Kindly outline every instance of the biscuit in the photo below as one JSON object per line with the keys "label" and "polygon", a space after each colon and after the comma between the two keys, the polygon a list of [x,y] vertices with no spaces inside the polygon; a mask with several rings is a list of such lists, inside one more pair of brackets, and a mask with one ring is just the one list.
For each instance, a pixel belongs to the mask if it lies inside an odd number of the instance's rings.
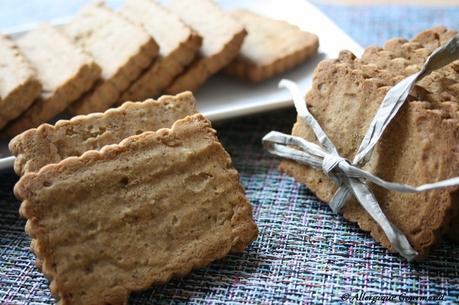
{"label": "biscuit", "polygon": [[40,93],[42,88],[30,63],[23,55],[20,51],[17,46],[9,36],[0,35],[0,56],[1,60],[0,71],[0,130],[10,121],[18,116],[30,106]]}
{"label": "biscuit", "polygon": [[[418,82],[413,95],[417,98],[423,99],[435,104],[442,108],[451,118],[456,120],[459,125],[459,60],[456,61],[431,73]],[[431,52],[453,37],[458,32],[442,27],[437,27],[430,30],[425,31],[416,36],[413,41],[420,43],[424,49],[428,49]],[[459,220],[459,214],[457,219]]]}
{"label": "biscuit", "polygon": [[[412,97],[405,104],[389,126],[376,146],[371,159],[364,168],[385,180],[414,185],[418,185],[457,176],[459,169],[459,161],[457,157],[459,128],[455,120],[445,115],[446,111],[434,103],[416,100]],[[367,64],[355,58],[352,53],[346,51],[341,53],[339,59],[322,61],[314,72],[312,89],[308,92],[306,99],[310,110],[337,148],[341,156],[351,161],[371,121],[387,91],[401,79],[404,75],[393,75],[390,68],[384,69],[377,68],[373,62]],[[371,185],[373,191],[388,219],[406,235],[411,244],[419,253],[418,260],[425,258],[430,248],[436,244],[441,236],[448,228],[454,208],[455,188],[445,189],[413,194],[393,192]],[[281,163],[281,170],[308,186],[322,201],[329,202],[336,191],[336,185],[321,172],[295,162],[286,160]],[[363,230],[369,231],[374,238],[390,250],[394,251],[385,234],[354,198],[350,198],[343,209],[343,215],[349,221],[358,223]],[[294,126],[292,134],[316,142],[312,130],[300,119]]]}
{"label": "biscuit", "polygon": [[69,107],[69,111],[73,114],[85,114],[104,111],[118,101],[121,93],[139,76],[142,71],[149,66],[158,53],[158,46],[151,37],[140,27],[130,22],[112,11],[102,3],[96,3],[83,8],[64,29],[67,35],[71,37],[75,43],[91,55],[102,70],[102,77],[94,88]]}
{"label": "biscuit", "polygon": [[10,141],[9,148],[11,152],[15,157],[14,169],[17,174],[21,176],[28,172],[35,172],[47,164],[56,163],[70,156],[79,156],[89,150],[97,150],[106,145],[119,143],[126,137],[144,132],[172,126],[175,121],[189,115],[196,113],[196,102],[191,92],[185,92],[175,96],[163,96],[158,101],[150,99],[143,102],[128,102],[117,108],[108,110],[104,113],[77,116],[69,120],[60,120],[54,125],[44,124],[35,129],[29,130],[17,136]]}
{"label": "biscuit", "polygon": [[[400,75],[407,76],[419,70],[431,52],[453,37],[458,32],[441,26],[426,30],[417,35],[410,41],[400,38],[395,38],[390,40],[385,43],[383,49],[375,46],[369,48],[363,53],[362,61],[377,66],[386,70],[394,75]],[[452,122],[459,124],[459,60],[452,63],[427,75],[417,83],[414,89],[411,93],[411,99],[416,99],[428,101],[443,110],[442,115],[451,119]],[[459,208],[456,216],[453,218],[451,231],[448,235],[454,241],[459,242]],[[459,146],[456,150],[459,159]]]}
{"label": "biscuit", "polygon": [[234,60],[225,68],[225,72],[253,82],[259,82],[265,80],[282,73],[300,64],[315,54],[316,54],[319,46],[319,38],[315,35],[301,30],[296,26],[290,24],[284,21],[276,20],[256,14],[247,10],[237,10],[231,13],[233,17],[244,25],[248,33],[242,45],[240,52]]}
{"label": "biscuit", "polygon": [[80,96],[91,88],[100,76],[100,69],[89,56],[84,53],[77,47],[62,33],[58,30],[47,24],[42,24],[37,28],[29,32],[17,40],[17,44],[20,50],[31,63],[37,72],[37,77],[43,85],[43,89],[41,93],[32,105],[17,118],[6,127],[6,133],[12,137],[26,130],[37,126],[48,121],[66,109],[68,105],[77,100]]}
{"label": "biscuit", "polygon": [[120,13],[130,21],[144,28],[148,34],[150,34],[159,45],[159,55],[152,65],[139,76],[121,96],[119,103],[129,100],[142,100],[148,98],[153,98],[160,95],[163,90],[171,83],[176,76],[183,72],[184,68],[193,60],[202,44],[202,38],[167,9],[153,0],[127,0],[120,10]]}
{"label": "biscuit", "polygon": [[195,91],[212,75],[216,73],[230,63],[231,61],[238,53],[246,35],[246,31],[241,23],[237,21],[224,11],[212,0],[173,0],[169,2],[169,8],[198,33],[203,39],[203,44],[200,50],[199,55],[183,73],[177,77],[169,87],[164,91],[169,94],[175,94],[186,90]]}
{"label": "biscuit", "polygon": [[145,289],[152,285],[162,284],[174,277],[180,277],[217,259],[224,257],[231,251],[241,252],[257,235],[257,229],[252,217],[252,209],[244,194],[237,172],[232,166],[230,158],[219,142],[208,120],[198,113],[178,121],[169,129],[162,129],[127,138],[118,145],[105,146],[101,151],[88,151],[80,157],[72,157],[44,167],[37,173],[30,173],[22,177],[15,187],[15,195],[22,200],[21,214],[28,219],[27,231],[35,240],[36,255],[42,262],[42,271],[51,282],[51,291],[61,305],[80,304],[125,304],[130,292]]}

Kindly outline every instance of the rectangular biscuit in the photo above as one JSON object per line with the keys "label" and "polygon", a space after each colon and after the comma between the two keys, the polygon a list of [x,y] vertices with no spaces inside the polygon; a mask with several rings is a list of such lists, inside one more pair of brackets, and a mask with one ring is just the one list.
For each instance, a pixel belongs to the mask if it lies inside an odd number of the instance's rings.
{"label": "rectangular biscuit", "polygon": [[36,74],[29,61],[22,54],[10,36],[0,35],[0,130],[10,121],[18,116],[31,105],[41,92],[41,84],[37,79]]}
{"label": "rectangular biscuit", "polygon": [[48,121],[66,109],[68,106],[91,88],[100,76],[100,68],[94,61],[62,33],[58,30],[47,24],[42,24],[37,28],[27,33],[16,41],[20,50],[29,61],[37,72],[37,76],[43,86],[43,90],[32,105],[6,127],[7,134],[12,137],[26,130],[37,126]]}
{"label": "rectangular biscuit", "polygon": [[160,95],[163,90],[169,85],[176,76],[183,72],[184,68],[191,62],[196,55],[202,43],[202,38],[190,28],[186,25],[175,15],[154,0],[127,0],[120,10],[120,14],[132,22],[144,28],[147,33],[151,35],[158,44],[160,48],[158,57],[130,86],[121,96],[119,103],[126,101],[141,100],[148,98],[153,98]]}
{"label": "rectangular biscuit", "polygon": [[191,92],[185,92],[175,96],[162,96],[158,101],[150,99],[143,102],[133,103],[125,103],[118,108],[110,109],[104,113],[96,113],[88,115],[81,115],[68,120],[60,120],[54,125],[44,124],[37,128],[29,130],[17,136],[10,141],[9,148],[12,154],[16,157],[14,165],[15,172],[21,176],[28,172],[35,172],[47,164],[56,163],[70,156],[81,156],[85,151],[101,149],[105,145],[120,143],[126,137],[146,131],[151,131],[172,126],[175,121],[189,115],[196,113],[196,102]]}
{"label": "rectangular biscuit", "polygon": [[118,101],[121,93],[139,76],[142,71],[149,66],[158,53],[158,46],[151,37],[140,27],[130,22],[111,10],[102,3],[95,3],[82,9],[65,28],[66,34],[70,36],[77,45],[81,47],[93,57],[95,61],[102,69],[102,78],[93,89],[68,108],[72,114],[85,114],[104,111]]}
{"label": "rectangular biscuit", "polygon": [[[459,128],[455,122],[445,115],[445,111],[429,101],[409,99],[391,123],[376,146],[371,159],[364,169],[388,181],[416,185],[437,181],[457,176],[459,168],[459,161],[457,157]],[[404,76],[394,76],[386,70],[380,70],[373,65],[367,66],[349,52],[341,52],[339,59],[322,61],[314,72],[312,89],[307,93],[306,100],[311,111],[342,156],[348,160],[352,160],[375,113],[388,90]],[[418,260],[425,258],[431,249],[448,228],[454,207],[455,189],[444,189],[420,193],[400,193],[391,191],[370,185],[382,209],[390,221],[406,235],[411,244],[419,253]],[[336,185],[321,172],[295,162],[283,160],[280,169],[308,186],[322,201],[329,202],[336,191]],[[357,223],[364,231],[369,231],[374,238],[390,250],[394,250],[383,231],[354,198],[350,198],[343,209],[343,215],[348,220]],[[317,142],[311,130],[300,118],[294,126],[292,134]]]}
{"label": "rectangular biscuit", "polygon": [[[362,62],[373,65],[395,76],[407,76],[419,71],[422,65],[433,50],[437,48],[455,35],[456,31],[440,26],[425,31],[419,34],[410,41],[400,38],[393,38],[386,42],[383,47],[373,46],[366,49],[362,57]],[[457,118],[457,107],[459,103],[458,97],[459,87],[459,60],[451,64],[432,72],[417,83],[414,89],[410,94],[413,98],[417,99],[426,100],[435,104]]]}
{"label": "rectangular biscuit", "polygon": [[[451,119],[455,121],[456,131],[459,124],[459,60],[441,69],[436,71],[429,76],[424,78],[421,83],[422,89],[426,99],[430,100],[438,105],[447,112]],[[457,31],[442,26],[438,26],[417,35],[412,41],[420,43],[423,47],[432,51],[440,46],[457,34]],[[454,242],[459,243],[459,208],[457,207],[454,216],[452,218],[450,228],[447,234],[448,238]],[[454,202],[458,206],[459,198],[459,190],[454,195]],[[455,160],[459,160],[459,143],[455,150],[457,156]],[[459,132],[455,137],[459,139]],[[459,173],[459,169],[457,169],[455,174]]]}
{"label": "rectangular biscuit", "polygon": [[[422,32],[409,41],[402,38],[393,38],[386,42],[383,47],[373,46],[366,49],[362,57],[363,62],[373,65],[385,70],[393,75],[400,75],[407,76],[418,71],[431,52],[452,38],[457,32],[442,26],[438,26]],[[459,60],[452,63],[427,75],[417,83],[414,89],[410,94],[412,99],[416,99],[426,101],[433,104],[435,108],[441,109],[443,117],[448,117],[451,122],[459,127]],[[451,223],[451,231],[448,235],[451,240],[459,242],[459,210],[458,208],[456,214]],[[459,144],[455,151],[459,154]]]}
{"label": "rectangular biscuit", "polygon": [[230,14],[224,11],[212,0],[173,0],[169,2],[169,8],[183,20],[187,24],[193,28],[203,39],[203,44],[200,50],[199,55],[184,72],[176,78],[170,86],[166,89],[165,93],[174,94],[186,90],[195,91],[212,75],[216,73],[230,63],[230,62],[238,53],[246,35],[246,32],[242,24],[234,19]]}
{"label": "rectangular biscuit", "polygon": [[244,25],[248,33],[242,45],[240,52],[232,62],[225,68],[225,72],[253,82],[257,82],[262,81],[284,72],[300,64],[315,54],[319,46],[319,40],[317,36],[311,33],[303,31],[296,26],[280,20],[276,20],[263,16],[257,14],[247,10],[236,10],[232,12],[232,16]]}
{"label": "rectangular biscuit", "polygon": [[106,146],[100,151],[88,151],[80,157],[72,157],[43,168],[37,173],[30,173],[22,177],[15,187],[15,195],[22,200],[21,214],[28,219],[26,227],[27,233],[35,239],[34,249],[38,259],[42,260],[42,271],[51,282],[51,291],[61,305],[86,304],[126,304],[129,293],[145,289],[154,284],[162,284],[174,277],[181,277],[195,268],[200,268],[227,255],[231,251],[242,251],[257,235],[257,229],[252,217],[252,209],[244,194],[237,171],[232,166],[230,157],[219,142],[208,120],[198,113],[178,121],[171,128],[129,137],[117,145]]}

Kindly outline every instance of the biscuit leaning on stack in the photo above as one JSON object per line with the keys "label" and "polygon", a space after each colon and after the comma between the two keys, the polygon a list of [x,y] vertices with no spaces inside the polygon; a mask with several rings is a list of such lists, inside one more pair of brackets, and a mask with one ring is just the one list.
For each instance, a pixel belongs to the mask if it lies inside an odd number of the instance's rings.
{"label": "biscuit leaning on stack", "polygon": [[[231,164],[231,159],[219,142],[208,120],[200,114],[195,114],[195,102],[191,93],[183,93],[175,97],[166,96],[156,101],[151,100],[139,103],[126,103],[118,109],[112,109],[104,113],[76,117],[69,121],[60,121],[54,126],[44,125],[17,136],[9,146],[18,159],[15,170],[23,175],[15,187],[15,195],[22,200],[20,212],[27,220],[26,231],[32,238],[31,248],[37,256],[37,264],[51,281],[51,291],[61,305],[76,304],[125,304],[130,292],[146,289],[151,285],[164,283],[174,276],[183,276],[195,268],[202,267],[232,251],[242,251],[257,236],[257,229],[252,217],[252,210],[238,179],[238,174]],[[50,152],[41,152],[42,147],[51,147]]]}
{"label": "biscuit leaning on stack", "polygon": [[[139,134],[145,131],[153,131],[163,128],[171,127],[174,122],[186,116],[196,113],[196,102],[191,92],[185,92],[175,96],[164,96],[157,100],[150,99],[143,102],[126,102],[121,107],[109,110],[104,113],[97,113],[77,116],[69,120],[60,120],[55,125],[43,124],[37,128],[31,129],[17,136],[10,141],[9,148],[11,152],[15,157],[14,170],[20,176],[33,172],[37,172],[46,165],[56,163],[73,156],[80,156],[88,150],[99,150],[107,145],[120,143],[124,139],[130,136]],[[36,242],[33,238],[30,248],[35,252]],[[41,268],[41,260],[37,257],[36,265]]]}
{"label": "biscuit leaning on stack", "polygon": [[174,96],[163,96],[157,100],[149,99],[142,102],[127,102],[118,108],[110,109],[103,113],[76,116],[70,120],[60,120],[54,125],[44,124],[36,128],[28,130],[12,139],[9,144],[9,149],[15,157],[14,170],[20,176],[30,172],[36,172],[45,165],[58,162],[68,157],[81,155],[88,150],[98,150],[107,145],[120,143],[124,138],[147,131],[153,131],[163,128],[169,128],[177,120],[196,113],[196,102],[191,92],[185,92]]}
{"label": "biscuit leaning on stack", "polygon": [[174,94],[186,90],[195,91],[212,75],[216,73],[226,66],[238,53],[244,39],[246,32],[242,24],[236,20],[228,13],[224,11],[212,0],[171,0],[169,4],[168,8],[199,34],[203,39],[203,44],[200,50],[199,57],[180,75],[173,82],[165,91],[167,94]]}
{"label": "biscuit leaning on stack", "polygon": [[[127,138],[118,145],[106,146],[100,151],[88,151],[80,157],[68,158],[57,164],[48,165],[38,172],[24,175],[15,188],[16,195],[24,200],[21,206],[21,214],[28,218],[28,232],[36,241],[36,254],[43,261],[42,270],[51,281],[51,290],[61,305],[74,304],[125,304],[130,292],[146,289],[153,284],[163,284],[173,276],[183,276],[193,269],[205,266],[211,262],[227,255],[229,251],[241,251],[255,238],[257,231],[251,216],[251,208],[244,196],[236,171],[232,168],[230,158],[216,138],[209,122],[200,113],[175,122],[171,129],[162,129],[157,132],[149,132]],[[172,175],[171,167],[178,169]]]}
{"label": "biscuit leaning on stack", "polygon": [[[438,34],[434,35],[435,28],[417,36],[433,38],[423,44],[414,41],[401,44],[397,49],[398,55],[393,55],[387,50],[376,50],[379,55],[370,58],[369,52],[375,53],[373,48],[366,52],[361,61],[351,53],[343,50],[338,59],[322,61],[315,70],[312,87],[306,97],[309,109],[337,148],[340,155],[349,160],[352,159],[375,113],[388,90],[405,76],[419,70],[420,66],[433,49],[425,46],[436,44],[441,41]],[[459,123],[447,110],[450,107],[424,97],[415,95],[419,88],[414,90],[408,100],[386,130],[382,138],[375,148],[371,159],[364,168],[385,180],[414,185],[418,185],[458,176],[459,172],[459,159],[457,155],[459,147]],[[438,243],[440,237],[450,230],[450,225],[458,219],[454,215],[458,198],[457,188],[442,189],[423,193],[399,193],[386,190],[372,185],[371,187],[383,211],[391,222],[405,234],[411,244],[419,253],[418,260],[425,258],[432,247]],[[336,190],[336,185],[321,172],[295,162],[283,160],[280,169],[308,186],[322,201],[329,202]],[[343,209],[343,214],[346,219],[358,223],[363,230],[369,231],[374,238],[390,250],[394,250],[381,229],[354,198],[350,198]],[[302,120],[298,120],[291,133],[311,141],[316,141],[312,131]],[[435,86],[426,85],[425,92],[435,91]],[[453,90],[457,82],[448,77],[448,81]],[[458,64],[453,63],[444,68],[449,71]],[[410,63],[418,54],[422,54],[422,58],[417,58],[417,62]],[[408,70],[400,69],[401,64]],[[416,85],[422,87],[422,81]]]}
{"label": "biscuit leaning on stack", "polygon": [[64,28],[65,33],[79,46],[91,55],[102,70],[102,77],[91,91],[86,94],[68,108],[72,114],[83,114],[104,111],[117,102],[122,92],[127,89],[134,80],[139,76],[143,69],[147,68],[158,53],[158,46],[151,37],[140,27],[133,24],[112,11],[102,3],[96,3],[83,8]]}
{"label": "biscuit leaning on stack", "polygon": [[36,71],[38,80],[43,84],[43,90],[38,98],[34,101],[32,105],[6,127],[6,133],[12,137],[28,129],[39,125],[48,121],[63,111],[73,102],[90,89],[100,76],[100,68],[90,57],[72,43],[63,33],[47,24],[42,25],[18,38],[16,42],[20,51],[30,62]]}
{"label": "biscuit leaning on stack", "polygon": [[128,100],[141,100],[158,96],[173,80],[176,76],[183,72],[185,67],[194,59],[202,43],[202,38],[189,27],[182,22],[179,18],[154,0],[126,0],[119,12],[123,16],[135,24],[143,27],[147,33],[151,35],[155,41],[159,44],[159,56],[130,86],[120,97],[118,104]]}
{"label": "biscuit leaning on stack", "polygon": [[225,68],[225,72],[231,75],[235,75],[243,79],[255,82],[263,81],[288,70],[301,63],[315,54],[319,46],[319,40],[316,35],[302,31],[296,26],[290,24],[284,21],[276,20],[263,16],[259,15],[247,10],[235,10],[231,14],[234,18],[243,24],[248,33],[242,45],[240,52],[234,60]]}
{"label": "biscuit leaning on stack", "polygon": [[35,72],[31,64],[23,55],[20,51],[17,46],[9,36],[0,35],[0,57],[1,61],[0,68],[0,130],[9,122],[17,117],[31,105],[41,92],[42,86],[38,80]]}

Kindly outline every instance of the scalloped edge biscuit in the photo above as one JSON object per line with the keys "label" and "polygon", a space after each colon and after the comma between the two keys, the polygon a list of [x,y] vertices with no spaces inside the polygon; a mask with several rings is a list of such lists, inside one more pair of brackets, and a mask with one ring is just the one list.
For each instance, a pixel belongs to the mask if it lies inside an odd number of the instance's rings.
{"label": "scalloped edge biscuit", "polygon": [[6,35],[0,35],[0,55],[2,59],[2,64],[0,67],[0,127],[1,130],[7,123],[16,118],[31,105],[41,92],[42,86],[40,82],[37,78],[36,73],[29,61],[23,55],[11,37]]}
{"label": "scalloped edge biscuit", "polygon": [[[414,38],[409,41],[403,38],[393,38],[384,43],[384,47],[372,46],[366,49],[362,57],[362,61],[385,70],[394,75],[400,75],[407,76],[418,71],[431,52],[443,44],[456,35],[457,31],[441,26],[437,26],[417,34]],[[425,77],[416,84],[409,98],[413,100],[424,100],[434,104],[436,108],[443,110],[442,116],[450,118],[452,122],[459,125],[459,60],[447,66],[433,72]],[[459,208],[453,215],[457,215],[452,218],[450,231],[448,234],[449,239],[459,243]],[[459,153],[459,143],[455,150]],[[459,200],[455,198],[455,203]]]}
{"label": "scalloped edge biscuit", "polygon": [[154,98],[162,93],[162,92],[173,80],[178,75],[184,71],[184,70],[196,56],[202,43],[202,38],[165,7],[153,0],[129,0],[124,3],[119,12],[123,16],[132,22],[144,28],[146,32],[152,36],[159,45],[159,55],[152,65],[143,72],[130,86],[121,96],[118,104],[128,100],[142,100],[148,98]]}
{"label": "scalloped edge biscuit", "polygon": [[140,74],[143,70],[149,66],[158,53],[158,46],[152,38],[140,27],[130,22],[118,14],[109,9],[104,3],[98,2],[83,8],[64,28],[65,33],[79,46],[93,57],[95,62],[102,68],[101,78],[91,90],[67,108],[72,115],[104,111],[117,102],[120,96]]}
{"label": "scalloped edge biscuit", "polygon": [[231,15],[223,10],[212,0],[171,0],[168,7],[173,13],[178,15],[181,19],[202,37],[203,43],[198,56],[185,70],[181,75],[179,75],[165,91],[167,94],[175,94],[185,90],[196,91],[208,78],[222,69],[230,63],[238,53],[247,33],[242,24],[234,19]]}
{"label": "scalloped edge biscuit", "polygon": [[272,19],[247,10],[236,10],[231,13],[234,18],[243,24],[248,33],[242,45],[240,52],[236,57],[225,69],[225,73],[253,82],[259,82],[265,80],[282,73],[302,63],[317,53],[319,45],[319,40],[317,36],[311,33],[302,31],[298,27],[284,21]]}
{"label": "scalloped edge biscuit", "polygon": [[[252,218],[252,209],[244,194],[237,171],[232,166],[230,157],[218,140],[208,120],[199,113],[175,122],[171,128],[129,137],[117,145],[105,146],[101,151],[89,151],[78,157],[70,157],[58,163],[45,166],[37,173],[30,173],[22,177],[14,189],[15,195],[22,200],[20,214],[27,218],[27,233],[34,238],[34,249],[38,258],[42,263],[43,273],[50,281],[51,292],[57,298],[60,305],[81,304],[125,304],[130,292],[143,290],[154,284],[162,284],[174,277],[180,277],[227,255],[231,250],[241,252],[257,235],[257,228]],[[169,167],[174,165],[184,169],[169,175]],[[82,187],[88,196],[79,196]],[[58,199],[63,194],[68,200]],[[144,192],[137,189],[141,186],[145,187]],[[176,191],[168,191],[172,186]],[[139,229],[146,234],[138,234]]]}
{"label": "scalloped edge biscuit", "polygon": [[191,92],[185,92],[175,96],[163,96],[157,100],[149,99],[143,102],[127,102],[118,108],[110,109],[103,113],[76,116],[70,120],[60,120],[55,125],[43,124],[37,128],[31,129],[17,136],[10,141],[9,148],[12,154],[16,157],[14,165],[15,172],[21,176],[29,172],[35,172],[47,164],[56,163],[70,156],[78,156],[89,150],[99,149],[106,145],[119,143],[125,138],[149,130],[151,131],[170,126],[177,120],[197,112],[195,99]]}
{"label": "scalloped edge biscuit", "polygon": [[[364,61],[359,60],[350,52],[343,51],[337,60],[323,60],[314,71],[313,86],[306,97],[310,109],[343,156],[351,160],[370,122],[388,89],[405,76],[396,73],[392,66],[386,65],[384,61],[396,58],[390,51],[379,49],[381,62],[375,63],[366,57]],[[457,176],[459,169],[459,163],[457,159],[459,126],[456,119],[450,117],[447,110],[434,102],[419,100],[412,96],[388,128],[375,148],[372,158],[365,168],[386,180],[417,185]],[[406,234],[413,247],[420,253],[416,260],[421,260],[427,256],[429,251],[449,229],[449,225],[454,219],[455,202],[457,198],[457,187],[416,194],[407,194],[392,192],[372,186],[384,212],[393,223]],[[282,160],[280,169],[306,185],[323,201],[329,202],[337,187],[322,173],[292,161]],[[369,231],[374,238],[390,250],[395,251],[384,233],[374,221],[352,197],[343,209],[344,218],[357,223],[363,230]],[[300,119],[294,126],[292,134],[311,140],[315,139],[311,131]],[[416,49],[420,46],[411,43],[407,47]],[[365,107],[361,107],[356,101],[365,102]],[[413,170],[417,175],[412,175]]]}
{"label": "scalloped edge biscuit", "polygon": [[84,53],[67,38],[62,32],[47,24],[41,24],[40,26],[22,36],[16,41],[20,50],[31,63],[37,72],[37,77],[43,85],[43,89],[41,93],[32,105],[6,127],[6,132],[11,138],[26,130],[37,126],[50,120],[63,111],[73,102],[90,89],[99,78],[101,70],[99,66],[95,64],[91,57]]}

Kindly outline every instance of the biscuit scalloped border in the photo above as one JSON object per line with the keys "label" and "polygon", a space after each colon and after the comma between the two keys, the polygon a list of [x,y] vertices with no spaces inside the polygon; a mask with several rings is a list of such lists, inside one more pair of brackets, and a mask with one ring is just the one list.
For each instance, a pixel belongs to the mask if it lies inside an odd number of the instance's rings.
{"label": "biscuit scalloped border", "polygon": [[22,149],[20,148],[25,139],[32,137],[36,134],[45,134],[51,130],[54,132],[57,128],[64,127],[64,125],[92,120],[98,120],[104,117],[110,117],[114,115],[129,111],[131,109],[137,109],[151,103],[156,105],[160,105],[167,102],[172,99],[174,100],[189,99],[196,103],[194,95],[189,91],[185,91],[175,95],[164,95],[157,99],[148,99],[144,101],[128,101],[116,108],[111,108],[103,112],[97,112],[84,115],[78,115],[69,119],[59,120],[54,124],[44,123],[37,127],[29,129],[11,139],[8,146],[10,151],[16,158],[14,165],[14,170],[20,177],[27,172],[27,163],[31,160],[23,160],[21,153]]}
{"label": "biscuit scalloped border", "polygon": [[[78,164],[103,159],[109,160],[116,157],[120,153],[128,150],[131,145],[141,144],[144,138],[152,137],[157,144],[161,144],[163,139],[173,135],[179,126],[189,121],[196,122],[213,143],[219,147],[225,155],[226,166],[234,173],[230,177],[243,194],[244,190],[239,180],[239,173],[234,168],[230,157],[217,138],[216,131],[212,128],[211,123],[203,114],[197,113],[175,122],[171,128],[162,128],[156,131],[146,131],[141,134],[128,137],[119,143],[105,146],[100,150],[90,150],[79,156],[69,157],[57,163],[45,165],[37,172],[31,172],[24,175],[14,187],[14,193],[17,198],[22,201],[20,209],[21,215],[27,219],[27,234],[33,238],[31,248],[37,257],[36,264],[50,282],[50,288],[53,296],[59,299],[58,304],[63,305],[67,303],[58,284],[55,280],[56,274],[48,264],[45,253],[43,253],[43,242],[40,238],[40,230],[37,218],[30,211],[29,191],[27,187],[27,183],[40,183],[36,181],[32,182],[36,177],[54,172],[64,167],[68,168]],[[230,248],[213,250],[212,255],[198,259],[190,259],[192,263],[181,269],[175,270],[162,274],[160,279],[145,282],[140,288],[131,291],[124,288],[119,301],[123,302],[131,292],[144,290],[154,285],[164,284],[174,277],[182,277],[194,269],[206,266],[213,261],[223,258],[231,251],[240,252],[252,241],[258,236],[258,230],[252,216],[252,207],[244,196],[238,205],[233,207],[233,214],[231,218],[231,224],[233,235]],[[250,215],[250,221],[246,221],[247,215]]]}

